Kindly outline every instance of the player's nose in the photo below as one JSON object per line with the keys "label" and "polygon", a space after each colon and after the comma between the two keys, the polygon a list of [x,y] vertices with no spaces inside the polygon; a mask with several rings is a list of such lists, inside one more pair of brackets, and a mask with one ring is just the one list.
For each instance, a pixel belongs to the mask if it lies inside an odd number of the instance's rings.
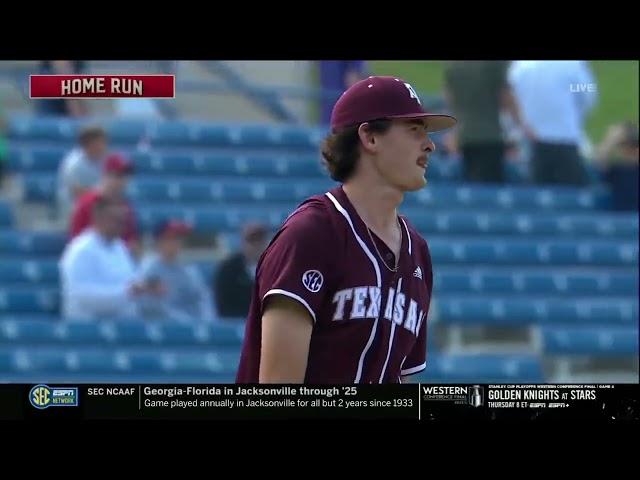
{"label": "player's nose", "polygon": [[425,137],[422,147],[423,151],[430,153],[433,153],[436,149],[435,143],[431,140],[428,134],[426,134]]}

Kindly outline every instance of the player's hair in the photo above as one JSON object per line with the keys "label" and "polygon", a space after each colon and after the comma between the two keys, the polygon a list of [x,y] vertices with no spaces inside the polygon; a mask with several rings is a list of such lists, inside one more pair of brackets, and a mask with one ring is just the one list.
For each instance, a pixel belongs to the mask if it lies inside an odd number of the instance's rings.
{"label": "player's hair", "polygon": [[91,125],[83,128],[80,132],[78,136],[78,141],[80,145],[85,146],[93,141],[97,139],[106,139],[107,135],[106,131],[100,126]]}
{"label": "player's hair", "polygon": [[[344,182],[349,179],[355,170],[360,153],[359,149],[360,143],[360,139],[358,134],[359,124],[345,129],[327,136],[323,142],[321,149],[323,160],[323,164],[328,171],[332,179],[339,182]],[[385,133],[391,126],[391,120],[381,119],[367,122],[367,128],[370,132],[379,133]]]}

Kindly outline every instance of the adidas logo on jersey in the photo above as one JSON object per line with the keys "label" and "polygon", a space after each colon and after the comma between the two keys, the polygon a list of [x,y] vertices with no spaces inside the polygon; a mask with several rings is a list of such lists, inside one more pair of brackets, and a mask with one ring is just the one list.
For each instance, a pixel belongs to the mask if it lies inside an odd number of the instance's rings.
{"label": "adidas logo on jersey", "polygon": [[413,273],[413,276],[422,280],[423,278],[422,270],[420,266],[418,266]]}

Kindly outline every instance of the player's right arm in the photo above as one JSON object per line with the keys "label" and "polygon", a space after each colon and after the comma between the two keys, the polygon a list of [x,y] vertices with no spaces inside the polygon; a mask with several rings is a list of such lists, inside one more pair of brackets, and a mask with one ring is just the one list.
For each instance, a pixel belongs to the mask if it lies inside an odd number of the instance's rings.
{"label": "player's right arm", "polygon": [[262,344],[259,377],[259,383],[304,383],[310,342],[313,326],[313,320],[309,313],[299,302],[282,295],[274,295],[268,298],[262,320]]}
{"label": "player's right arm", "polygon": [[323,319],[319,316],[329,297],[333,295],[337,266],[342,264],[341,252],[342,238],[337,235],[325,206],[315,199],[306,203],[290,217],[265,252],[257,268],[256,281],[258,295],[261,300],[261,345],[258,378],[259,383],[304,383],[306,375],[312,332]]}

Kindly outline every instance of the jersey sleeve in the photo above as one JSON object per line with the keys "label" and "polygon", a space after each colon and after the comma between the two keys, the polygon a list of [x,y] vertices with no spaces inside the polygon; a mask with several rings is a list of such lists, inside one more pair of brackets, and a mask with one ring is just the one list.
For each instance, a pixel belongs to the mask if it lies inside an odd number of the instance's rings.
{"label": "jersey sleeve", "polygon": [[431,302],[433,280],[433,276],[430,253],[426,241],[423,248],[426,250],[426,260],[423,271],[427,272],[425,276],[425,280],[429,294],[429,301],[427,306],[427,310],[419,321],[419,329],[416,342],[413,348],[401,366],[401,376],[413,375],[422,371],[426,368],[427,346],[427,320]]}
{"label": "jersey sleeve", "polygon": [[259,297],[264,308],[265,300],[272,295],[283,295],[295,300],[305,307],[315,324],[318,319],[318,314],[324,301],[333,291],[335,268],[337,261],[338,248],[331,221],[322,202],[303,205],[289,217],[263,255],[257,269],[257,284]]}

